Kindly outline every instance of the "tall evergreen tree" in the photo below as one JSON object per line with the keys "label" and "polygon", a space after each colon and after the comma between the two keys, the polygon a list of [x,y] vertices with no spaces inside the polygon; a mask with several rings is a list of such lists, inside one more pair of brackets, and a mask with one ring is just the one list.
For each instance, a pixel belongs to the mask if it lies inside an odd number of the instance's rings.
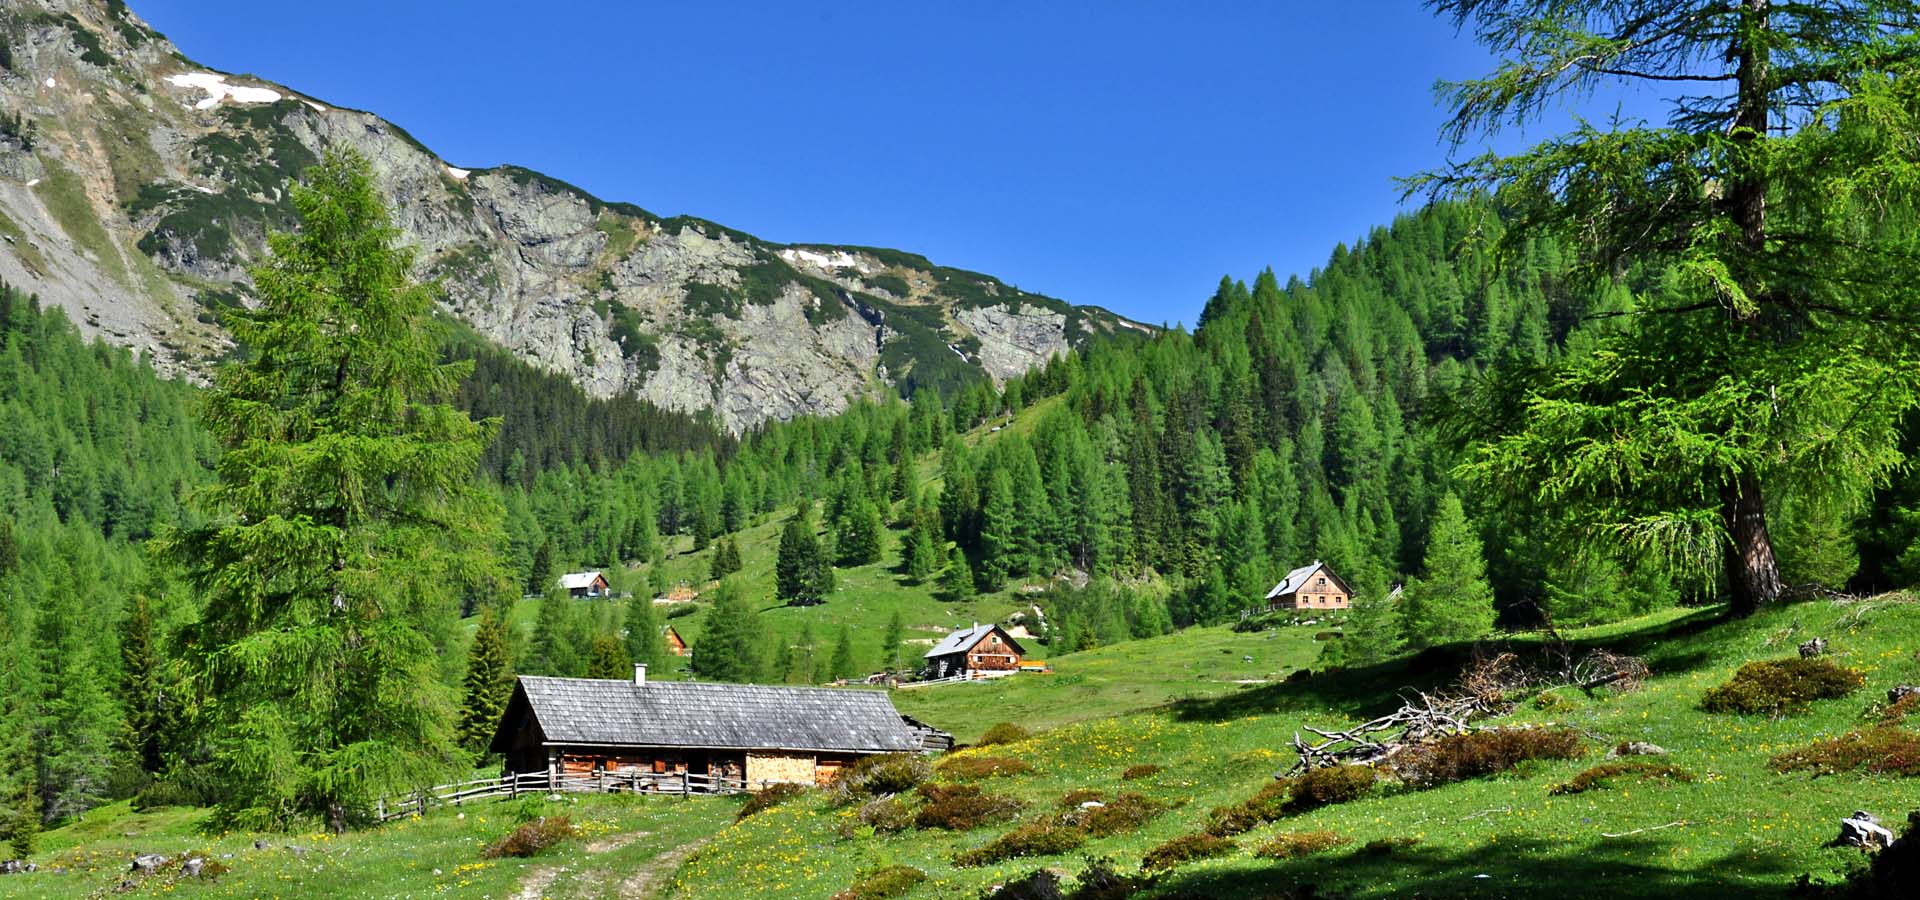
{"label": "tall evergreen tree", "polygon": [[652,600],[641,592],[635,592],[626,605],[622,621],[626,651],[631,661],[650,665],[663,674],[672,666],[663,635],[663,624]]}
{"label": "tall evergreen tree", "polygon": [[751,682],[764,678],[766,665],[763,657],[765,642],[757,612],[750,606],[736,584],[727,579],[720,584],[713,607],[708,612],[704,631],[696,641],[693,656],[695,670],[703,679],[731,682]]}
{"label": "tall evergreen tree", "polygon": [[833,677],[837,679],[851,679],[859,674],[854,655],[854,649],[850,631],[847,626],[842,625],[830,665]]}
{"label": "tall evergreen tree", "polygon": [[336,832],[381,793],[416,786],[454,768],[453,704],[434,663],[454,616],[448,586],[496,582],[500,510],[474,473],[493,429],[444,404],[471,365],[441,363],[428,323],[435,297],[430,287],[409,283],[414,254],[401,248],[364,160],[348,152],[331,155],[290,192],[302,229],[269,236],[270,259],[252,271],[260,305],[230,313],[233,331],[248,357],[221,370],[205,405],[205,420],[226,448],[205,498],[210,524],[168,532],[158,549],[184,569],[207,601],[185,641],[205,704],[202,719],[232,820],[253,827],[290,825],[296,816],[320,814]]}
{"label": "tall evergreen tree", "polygon": [[733,536],[729,535],[720,539],[715,545],[715,551],[711,562],[710,573],[713,579],[718,580],[741,570],[743,564],[738,546]]}
{"label": "tall evergreen tree", "polygon": [[624,643],[617,637],[607,634],[601,634],[591,637],[586,677],[598,679],[631,679],[633,672],[633,660],[627,653]]}
{"label": "tall evergreen tree", "polygon": [[508,622],[490,608],[482,612],[469,650],[464,685],[464,696],[457,728],[459,745],[474,757],[484,754],[512,694],[515,681],[511,658]]}
{"label": "tall evergreen tree", "polygon": [[[1463,195],[1498,194],[1512,224],[1502,239],[1509,259],[1542,234],[1572,235],[1590,276],[1634,272],[1644,292],[1593,349],[1545,367],[1515,367],[1493,379],[1457,420],[1479,444],[1464,471],[1494,490],[1513,486],[1564,515],[1587,541],[1653,548],[1723,571],[1733,614],[1746,615],[1780,595],[1781,578],[1769,529],[1770,491],[1842,496],[1882,483],[1901,462],[1897,423],[1920,402],[1920,291],[1910,269],[1920,238],[1909,217],[1920,199],[1919,9],[1908,3],[1631,0],[1611,3],[1550,0],[1439,0],[1431,5],[1503,59],[1493,74],[1444,87],[1453,118],[1447,133],[1458,143],[1541,116],[1564,96],[1614,84],[1685,85],[1664,128],[1630,122],[1605,130],[1588,124],[1514,156],[1487,155],[1411,181],[1411,189]],[[1700,558],[1701,547],[1718,548],[1718,560]]]}
{"label": "tall evergreen tree", "polygon": [[1433,521],[1421,576],[1406,583],[1400,603],[1404,634],[1413,648],[1481,638],[1491,630],[1494,622],[1493,596],[1485,578],[1485,563],[1481,541],[1470,525],[1458,497],[1449,492],[1443,496]]}
{"label": "tall evergreen tree", "polygon": [[532,636],[527,648],[527,657],[521,668],[525,673],[545,676],[578,677],[586,669],[581,647],[575,640],[576,630],[574,610],[575,600],[554,589],[540,600]]}
{"label": "tall evergreen tree", "polygon": [[832,589],[832,569],[820,545],[808,507],[802,507],[796,510],[782,530],[776,562],[776,591],[780,598],[793,605],[808,605],[822,602]]}
{"label": "tall evergreen tree", "polygon": [[904,638],[904,623],[900,612],[897,608],[889,618],[881,639],[879,658],[882,668],[889,669],[898,668],[900,661]]}
{"label": "tall evergreen tree", "polygon": [[125,711],[126,741],[142,771],[150,775],[160,773],[165,764],[164,752],[168,729],[174,724],[169,714],[170,704],[167,694],[163,659],[158,645],[150,601],[143,591],[134,596],[132,610],[122,627],[120,648],[121,696]]}

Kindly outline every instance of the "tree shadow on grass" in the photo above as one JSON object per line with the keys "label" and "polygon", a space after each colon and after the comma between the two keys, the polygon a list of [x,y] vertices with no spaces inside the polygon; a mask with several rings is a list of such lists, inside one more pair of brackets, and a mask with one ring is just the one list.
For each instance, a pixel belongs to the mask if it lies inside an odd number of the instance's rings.
{"label": "tree shadow on grass", "polygon": [[[1413,691],[1436,691],[1452,683],[1473,660],[1476,644],[1464,643],[1433,647],[1412,655],[1372,665],[1301,672],[1285,681],[1208,698],[1179,698],[1169,705],[1175,720],[1213,722],[1293,711],[1325,715],[1328,710],[1354,718],[1366,718],[1390,712],[1401,704],[1401,696]],[[1567,642],[1576,653],[1602,648],[1646,657],[1656,675],[1676,674],[1713,664],[1714,648],[1680,640],[1705,634],[1729,623],[1722,607],[1707,607],[1642,631],[1603,638],[1581,638]],[[1485,652],[1512,651],[1525,657],[1539,655],[1547,643],[1537,632],[1478,645]]]}
{"label": "tree shadow on grass", "polygon": [[1530,838],[1507,838],[1473,848],[1455,849],[1418,845],[1382,855],[1359,850],[1241,867],[1176,871],[1160,881],[1153,896],[1229,900],[1245,898],[1385,896],[1400,897],[1477,897],[1637,898],[1789,896],[1796,873],[1781,859],[1758,853],[1735,853],[1695,866],[1676,868],[1666,865],[1681,839],[1648,834],[1591,843]]}

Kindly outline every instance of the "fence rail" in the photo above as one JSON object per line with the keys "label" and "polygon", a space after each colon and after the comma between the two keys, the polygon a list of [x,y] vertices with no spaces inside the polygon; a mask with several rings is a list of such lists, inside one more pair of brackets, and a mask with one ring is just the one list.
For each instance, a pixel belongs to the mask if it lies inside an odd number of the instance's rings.
{"label": "fence rail", "polygon": [[420,789],[408,794],[376,800],[375,819],[381,823],[426,812],[431,809],[493,799],[517,797],[524,794],[581,793],[659,793],[680,795],[741,793],[748,789],[748,782],[742,778],[691,773],[603,772],[586,774],[555,774],[537,773],[509,773],[496,778],[470,780]]}

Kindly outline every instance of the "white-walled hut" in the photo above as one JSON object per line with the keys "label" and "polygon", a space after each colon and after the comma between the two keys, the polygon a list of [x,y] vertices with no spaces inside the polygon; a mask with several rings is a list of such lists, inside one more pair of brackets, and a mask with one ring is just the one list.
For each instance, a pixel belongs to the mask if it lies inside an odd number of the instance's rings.
{"label": "white-walled hut", "polygon": [[948,735],[902,716],[883,691],[701,682],[647,681],[644,666],[636,666],[635,678],[610,680],[520,676],[489,749],[503,755],[508,773],[553,776],[607,774],[695,775],[743,780],[750,790],[775,782],[825,784],[844,766],[868,755],[919,751],[952,741]]}

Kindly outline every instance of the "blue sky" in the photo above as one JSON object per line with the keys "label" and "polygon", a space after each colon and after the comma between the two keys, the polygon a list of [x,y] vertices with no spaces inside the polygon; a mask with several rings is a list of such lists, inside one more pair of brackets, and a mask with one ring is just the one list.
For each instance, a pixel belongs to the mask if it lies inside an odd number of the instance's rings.
{"label": "blue sky", "polygon": [[1099,304],[1147,322],[1191,322],[1222,273],[1248,279],[1263,268],[1303,274],[1402,208],[1393,179],[1443,162],[1434,80],[1480,74],[1491,64],[1484,52],[1413,2],[1053,3],[393,2],[261,3],[256,0],[133,0],[132,7],[200,63],[275,80],[331,103],[377,111],[459,166],[518,163],[659,213],[698,215],[775,241],[892,245],[1078,303]]}

